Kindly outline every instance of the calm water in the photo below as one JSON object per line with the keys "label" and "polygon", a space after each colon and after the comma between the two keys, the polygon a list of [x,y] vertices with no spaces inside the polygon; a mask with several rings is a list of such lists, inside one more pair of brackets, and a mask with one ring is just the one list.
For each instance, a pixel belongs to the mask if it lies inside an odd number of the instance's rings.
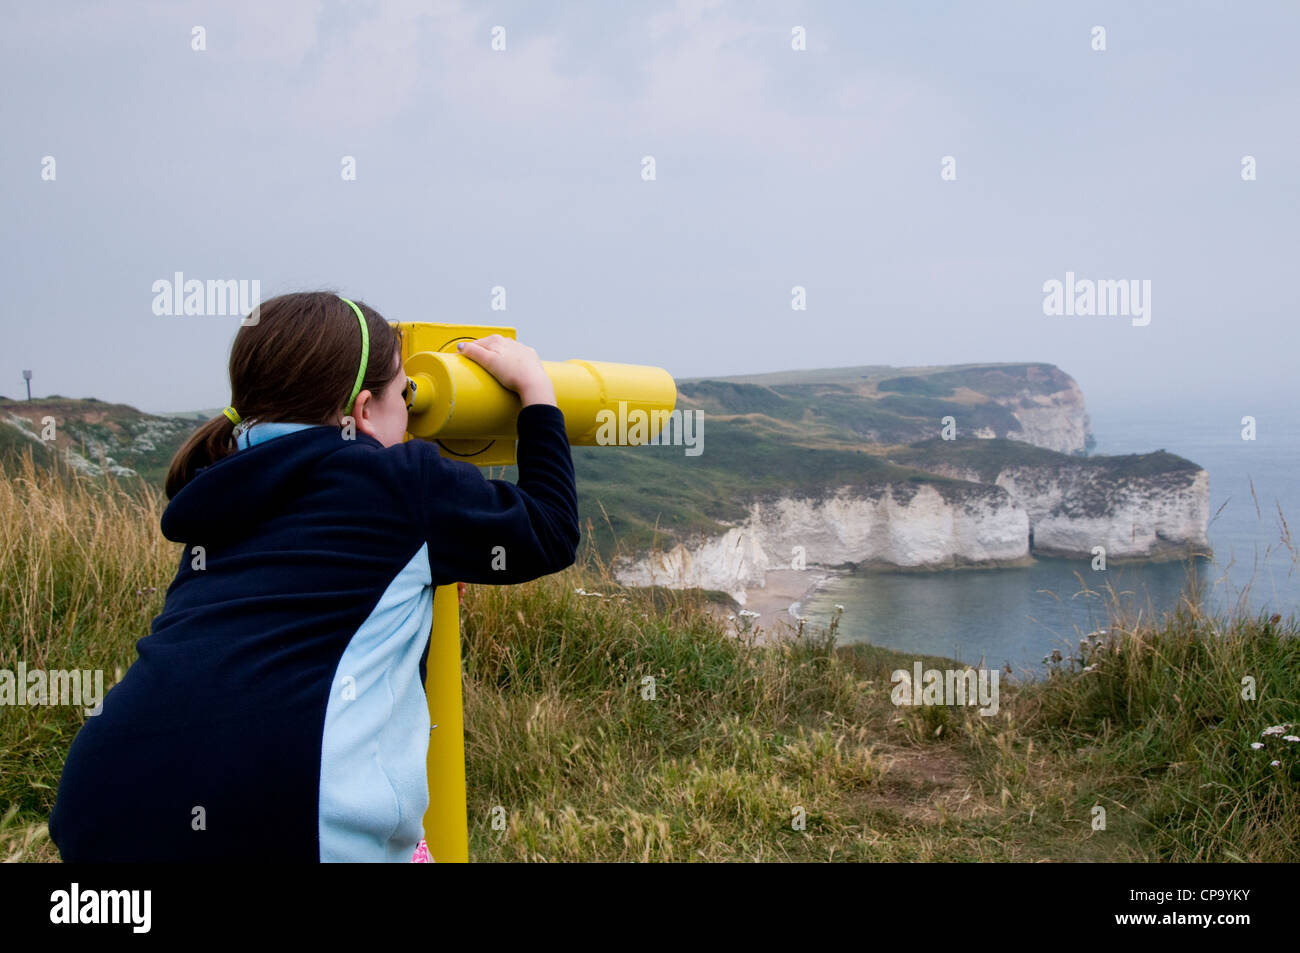
{"label": "calm water", "polygon": [[1300,425],[1279,407],[1275,417],[1257,417],[1257,440],[1242,441],[1240,408],[1188,405],[1170,411],[1090,409],[1099,455],[1165,450],[1187,457],[1209,471],[1211,497],[1209,539],[1215,553],[1214,560],[1110,567],[1106,572],[1092,572],[1089,560],[1039,560],[1035,567],[1001,570],[966,570],[932,574],[862,573],[840,578],[801,607],[811,622],[825,625],[836,602],[846,607],[840,626],[841,642],[868,642],[905,651],[953,657],[970,664],[1010,665],[1018,672],[1041,673],[1043,655],[1076,646],[1080,636],[1106,624],[1107,583],[1129,610],[1162,615],[1175,607],[1192,571],[1202,587],[1204,609],[1226,614],[1239,602],[1251,610],[1300,615],[1300,570],[1284,542],[1279,510],[1297,533],[1292,545],[1300,547]]}

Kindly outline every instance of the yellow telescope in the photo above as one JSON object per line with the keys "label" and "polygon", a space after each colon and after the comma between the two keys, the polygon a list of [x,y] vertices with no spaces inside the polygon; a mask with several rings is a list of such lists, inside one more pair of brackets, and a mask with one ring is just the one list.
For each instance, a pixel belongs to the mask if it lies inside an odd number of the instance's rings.
{"label": "yellow telescope", "polygon": [[[393,324],[402,334],[402,358],[406,374],[416,385],[408,422],[408,439],[419,438],[435,442],[441,455],[481,465],[507,465],[515,463],[516,423],[521,404],[517,394],[505,388],[481,366],[457,352],[457,344],[495,334],[515,339],[515,328],[416,322]],[[468,827],[464,748],[458,588],[453,584],[435,588],[431,637],[426,667],[426,690],[431,726],[427,762],[429,805],[424,818],[425,840],[434,862],[468,862]],[[577,360],[541,363],[553,385],[571,446],[607,444],[609,415],[646,421],[645,439],[654,439],[676,404],[676,387],[671,375],[659,367]]]}

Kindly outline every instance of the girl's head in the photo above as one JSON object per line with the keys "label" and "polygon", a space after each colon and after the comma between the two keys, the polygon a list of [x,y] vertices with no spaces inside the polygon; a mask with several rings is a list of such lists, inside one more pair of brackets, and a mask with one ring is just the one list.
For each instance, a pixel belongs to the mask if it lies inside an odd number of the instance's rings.
{"label": "girl's head", "polygon": [[[357,377],[362,351],[362,331],[353,307],[331,292],[284,294],[261,303],[256,324],[241,326],[232,345],[229,363],[231,404],[245,423],[269,421],[340,425]],[[399,336],[380,314],[357,300],[369,333],[369,357],[351,413],[358,431],[378,439],[386,447],[401,442],[407,422]],[[232,423],[223,413],[199,428],[178,451],[171,464],[166,483],[167,497],[173,497],[199,470],[236,451]]]}

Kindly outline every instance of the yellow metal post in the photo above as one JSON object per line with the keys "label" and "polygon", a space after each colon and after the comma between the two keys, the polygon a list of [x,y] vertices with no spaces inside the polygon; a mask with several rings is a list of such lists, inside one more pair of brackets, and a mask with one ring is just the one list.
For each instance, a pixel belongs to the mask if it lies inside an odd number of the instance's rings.
{"label": "yellow metal post", "polygon": [[[395,324],[402,333],[402,357],[406,374],[417,384],[414,406],[409,416],[407,439],[420,438],[436,442],[442,455],[482,465],[506,465],[515,463],[516,420],[521,407],[518,396],[500,385],[483,367],[457,353],[456,344],[496,334],[515,339],[515,328],[417,322]],[[427,760],[429,803],[424,819],[425,840],[434,862],[468,862],[468,845],[458,587],[455,583],[436,587],[426,674],[426,691],[431,727]],[[676,389],[672,377],[661,368],[576,360],[542,363],[554,387],[571,445],[604,444],[614,413],[624,422],[638,414],[649,417],[643,438],[659,435],[665,418],[675,407]],[[612,428],[625,435],[626,427]]]}
{"label": "yellow metal post", "polygon": [[426,690],[431,726],[427,758],[429,804],[424,818],[425,838],[431,856],[435,862],[468,862],[467,802],[463,729],[462,671],[459,625],[458,586],[453,583],[435,587],[431,638],[426,667]]}

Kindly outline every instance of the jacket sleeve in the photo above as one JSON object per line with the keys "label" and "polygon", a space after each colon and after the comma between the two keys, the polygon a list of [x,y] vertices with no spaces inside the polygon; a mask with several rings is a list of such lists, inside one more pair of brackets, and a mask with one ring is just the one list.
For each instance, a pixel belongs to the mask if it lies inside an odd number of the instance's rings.
{"label": "jacket sleeve", "polygon": [[428,545],[434,585],[455,581],[486,584],[510,584],[528,581],[573,565],[580,536],[574,468],[561,410],[551,405],[535,404],[521,408],[517,424],[517,483],[485,477],[474,464],[440,457],[435,446],[427,445],[421,456],[422,525]]}

